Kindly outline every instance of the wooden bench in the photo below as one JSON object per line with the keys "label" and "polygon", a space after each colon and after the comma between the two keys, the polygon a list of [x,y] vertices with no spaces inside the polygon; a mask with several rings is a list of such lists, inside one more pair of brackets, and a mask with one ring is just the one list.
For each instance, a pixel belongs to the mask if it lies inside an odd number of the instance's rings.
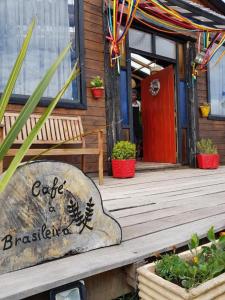
{"label": "wooden bench", "polygon": [[[35,156],[48,149],[45,145],[54,145],[61,143],[66,140],[70,140],[66,143],[77,147],[67,148],[63,145],[54,149],[52,149],[43,155],[57,156],[78,155],[82,155],[82,170],[85,171],[85,155],[98,155],[98,162],[99,184],[103,184],[103,130],[99,130],[97,133],[98,137],[98,146],[95,148],[87,148],[86,146],[83,128],[81,119],[79,116],[73,117],[50,116],[40,131],[36,139],[26,154],[26,156]],[[23,127],[14,143],[16,145],[22,144],[40,117],[39,115],[32,114],[29,118],[24,127]],[[3,126],[0,127],[0,144],[14,123],[19,113],[11,113],[7,112],[4,116]],[[15,156],[17,149],[13,148],[8,151],[7,156]],[[0,162],[0,175],[3,171],[3,162]]]}

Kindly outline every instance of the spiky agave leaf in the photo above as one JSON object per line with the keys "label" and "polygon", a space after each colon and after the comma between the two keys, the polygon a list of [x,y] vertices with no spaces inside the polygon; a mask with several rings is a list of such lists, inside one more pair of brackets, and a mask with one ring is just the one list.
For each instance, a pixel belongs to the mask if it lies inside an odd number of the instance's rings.
{"label": "spiky agave leaf", "polygon": [[36,137],[38,133],[42,127],[49,116],[52,112],[56,105],[63,95],[72,81],[76,78],[79,72],[79,70],[77,67],[77,63],[76,63],[71,73],[62,89],[59,92],[56,96],[51,102],[38,121],[34,127],[31,131],[26,139],[16,154],[10,165],[4,174],[2,179],[0,182],[0,193],[4,190],[10,179],[13,175],[16,169],[20,163]]}
{"label": "spiky agave leaf", "polygon": [[0,146],[0,161],[3,159],[7,152],[9,150],[17,136],[29,117],[32,113],[43,95],[51,80],[53,76],[59,65],[62,61],[71,47],[71,43],[69,43],[69,45],[63,50],[49,69],[41,81],[36,88],[32,95],[30,96],[15,122],[8,133],[3,142]]}

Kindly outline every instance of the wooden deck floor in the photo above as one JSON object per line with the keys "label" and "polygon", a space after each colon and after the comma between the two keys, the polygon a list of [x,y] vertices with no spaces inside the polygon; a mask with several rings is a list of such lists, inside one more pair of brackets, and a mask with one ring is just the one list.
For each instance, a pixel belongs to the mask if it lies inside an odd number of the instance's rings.
{"label": "wooden deck floor", "polygon": [[123,232],[123,241],[121,245],[96,250],[86,253],[61,259],[30,268],[6,274],[0,276],[0,299],[19,299],[83,278],[112,269],[127,265],[147,257],[157,251],[164,251],[174,245],[180,246],[186,244],[192,233],[196,232],[203,237],[210,226],[214,225],[217,231],[225,228],[225,166],[215,170],[208,171],[196,169],[186,169],[139,173],[133,179],[121,180],[110,178],[105,178],[105,184],[100,189],[104,203],[104,207],[109,210],[122,226]]}

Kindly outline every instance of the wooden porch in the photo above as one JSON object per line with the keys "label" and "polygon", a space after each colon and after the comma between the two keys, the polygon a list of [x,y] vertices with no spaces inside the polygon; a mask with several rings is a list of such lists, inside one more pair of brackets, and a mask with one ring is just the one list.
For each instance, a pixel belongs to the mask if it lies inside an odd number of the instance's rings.
{"label": "wooden porch", "polygon": [[[79,279],[84,279],[91,276],[132,264],[151,256],[154,252],[169,250],[174,244],[178,247],[186,244],[192,233],[196,232],[203,238],[210,226],[214,225],[217,231],[225,229],[225,167],[221,167],[217,170],[181,169],[139,173],[132,179],[120,180],[106,177],[104,185],[100,187],[105,208],[109,210],[122,226],[123,232],[123,241],[121,245],[95,250],[87,253],[71,256],[0,276],[0,299],[21,299]],[[99,288],[103,288],[99,281]]]}

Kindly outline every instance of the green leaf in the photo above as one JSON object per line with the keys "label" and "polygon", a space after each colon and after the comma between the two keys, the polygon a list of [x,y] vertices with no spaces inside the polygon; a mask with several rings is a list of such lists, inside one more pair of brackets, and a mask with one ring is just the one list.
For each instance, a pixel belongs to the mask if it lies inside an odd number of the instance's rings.
{"label": "green leaf", "polygon": [[190,249],[191,250],[197,248],[199,245],[199,239],[197,234],[193,234],[190,241],[189,241],[188,245]]}
{"label": "green leaf", "polygon": [[56,97],[52,100],[48,107],[42,115],[34,127],[31,131],[27,138],[22,145],[15,156],[0,182],[0,192],[2,192],[8,183],[10,179],[13,175],[16,169],[22,160],[26,153],[29,148],[47,119],[52,112],[56,105],[63,95],[70,84],[76,77],[78,75],[79,71],[77,68],[77,64],[76,64],[73,69],[68,79],[63,87],[59,92]]}
{"label": "green leaf", "polygon": [[215,237],[214,227],[212,226],[209,230],[207,234],[208,239],[210,240],[208,241],[214,242],[216,238]]}
{"label": "green leaf", "polygon": [[223,265],[219,265],[215,267],[212,273],[212,277],[214,277],[218,275],[224,270],[224,266]]}
{"label": "green leaf", "polygon": [[5,88],[1,97],[0,104],[0,125],[3,119],[5,111],[11,95],[15,86],[17,78],[18,78],[24,59],[26,55],[30,40],[32,36],[33,31],[35,24],[35,20],[34,18],[32,22],[30,25],[26,36],[23,42],[22,46],[12,70]]}
{"label": "green leaf", "polygon": [[10,148],[18,135],[20,131],[35,108],[43,95],[44,92],[48,86],[56,70],[61,62],[62,61],[69,50],[71,46],[70,42],[69,45],[63,50],[55,61],[46,73],[45,75],[33,93],[29,98],[27,102],[23,108],[21,112],[13,126],[11,128],[8,134],[4,140],[0,147],[0,161],[2,160],[4,156]]}

